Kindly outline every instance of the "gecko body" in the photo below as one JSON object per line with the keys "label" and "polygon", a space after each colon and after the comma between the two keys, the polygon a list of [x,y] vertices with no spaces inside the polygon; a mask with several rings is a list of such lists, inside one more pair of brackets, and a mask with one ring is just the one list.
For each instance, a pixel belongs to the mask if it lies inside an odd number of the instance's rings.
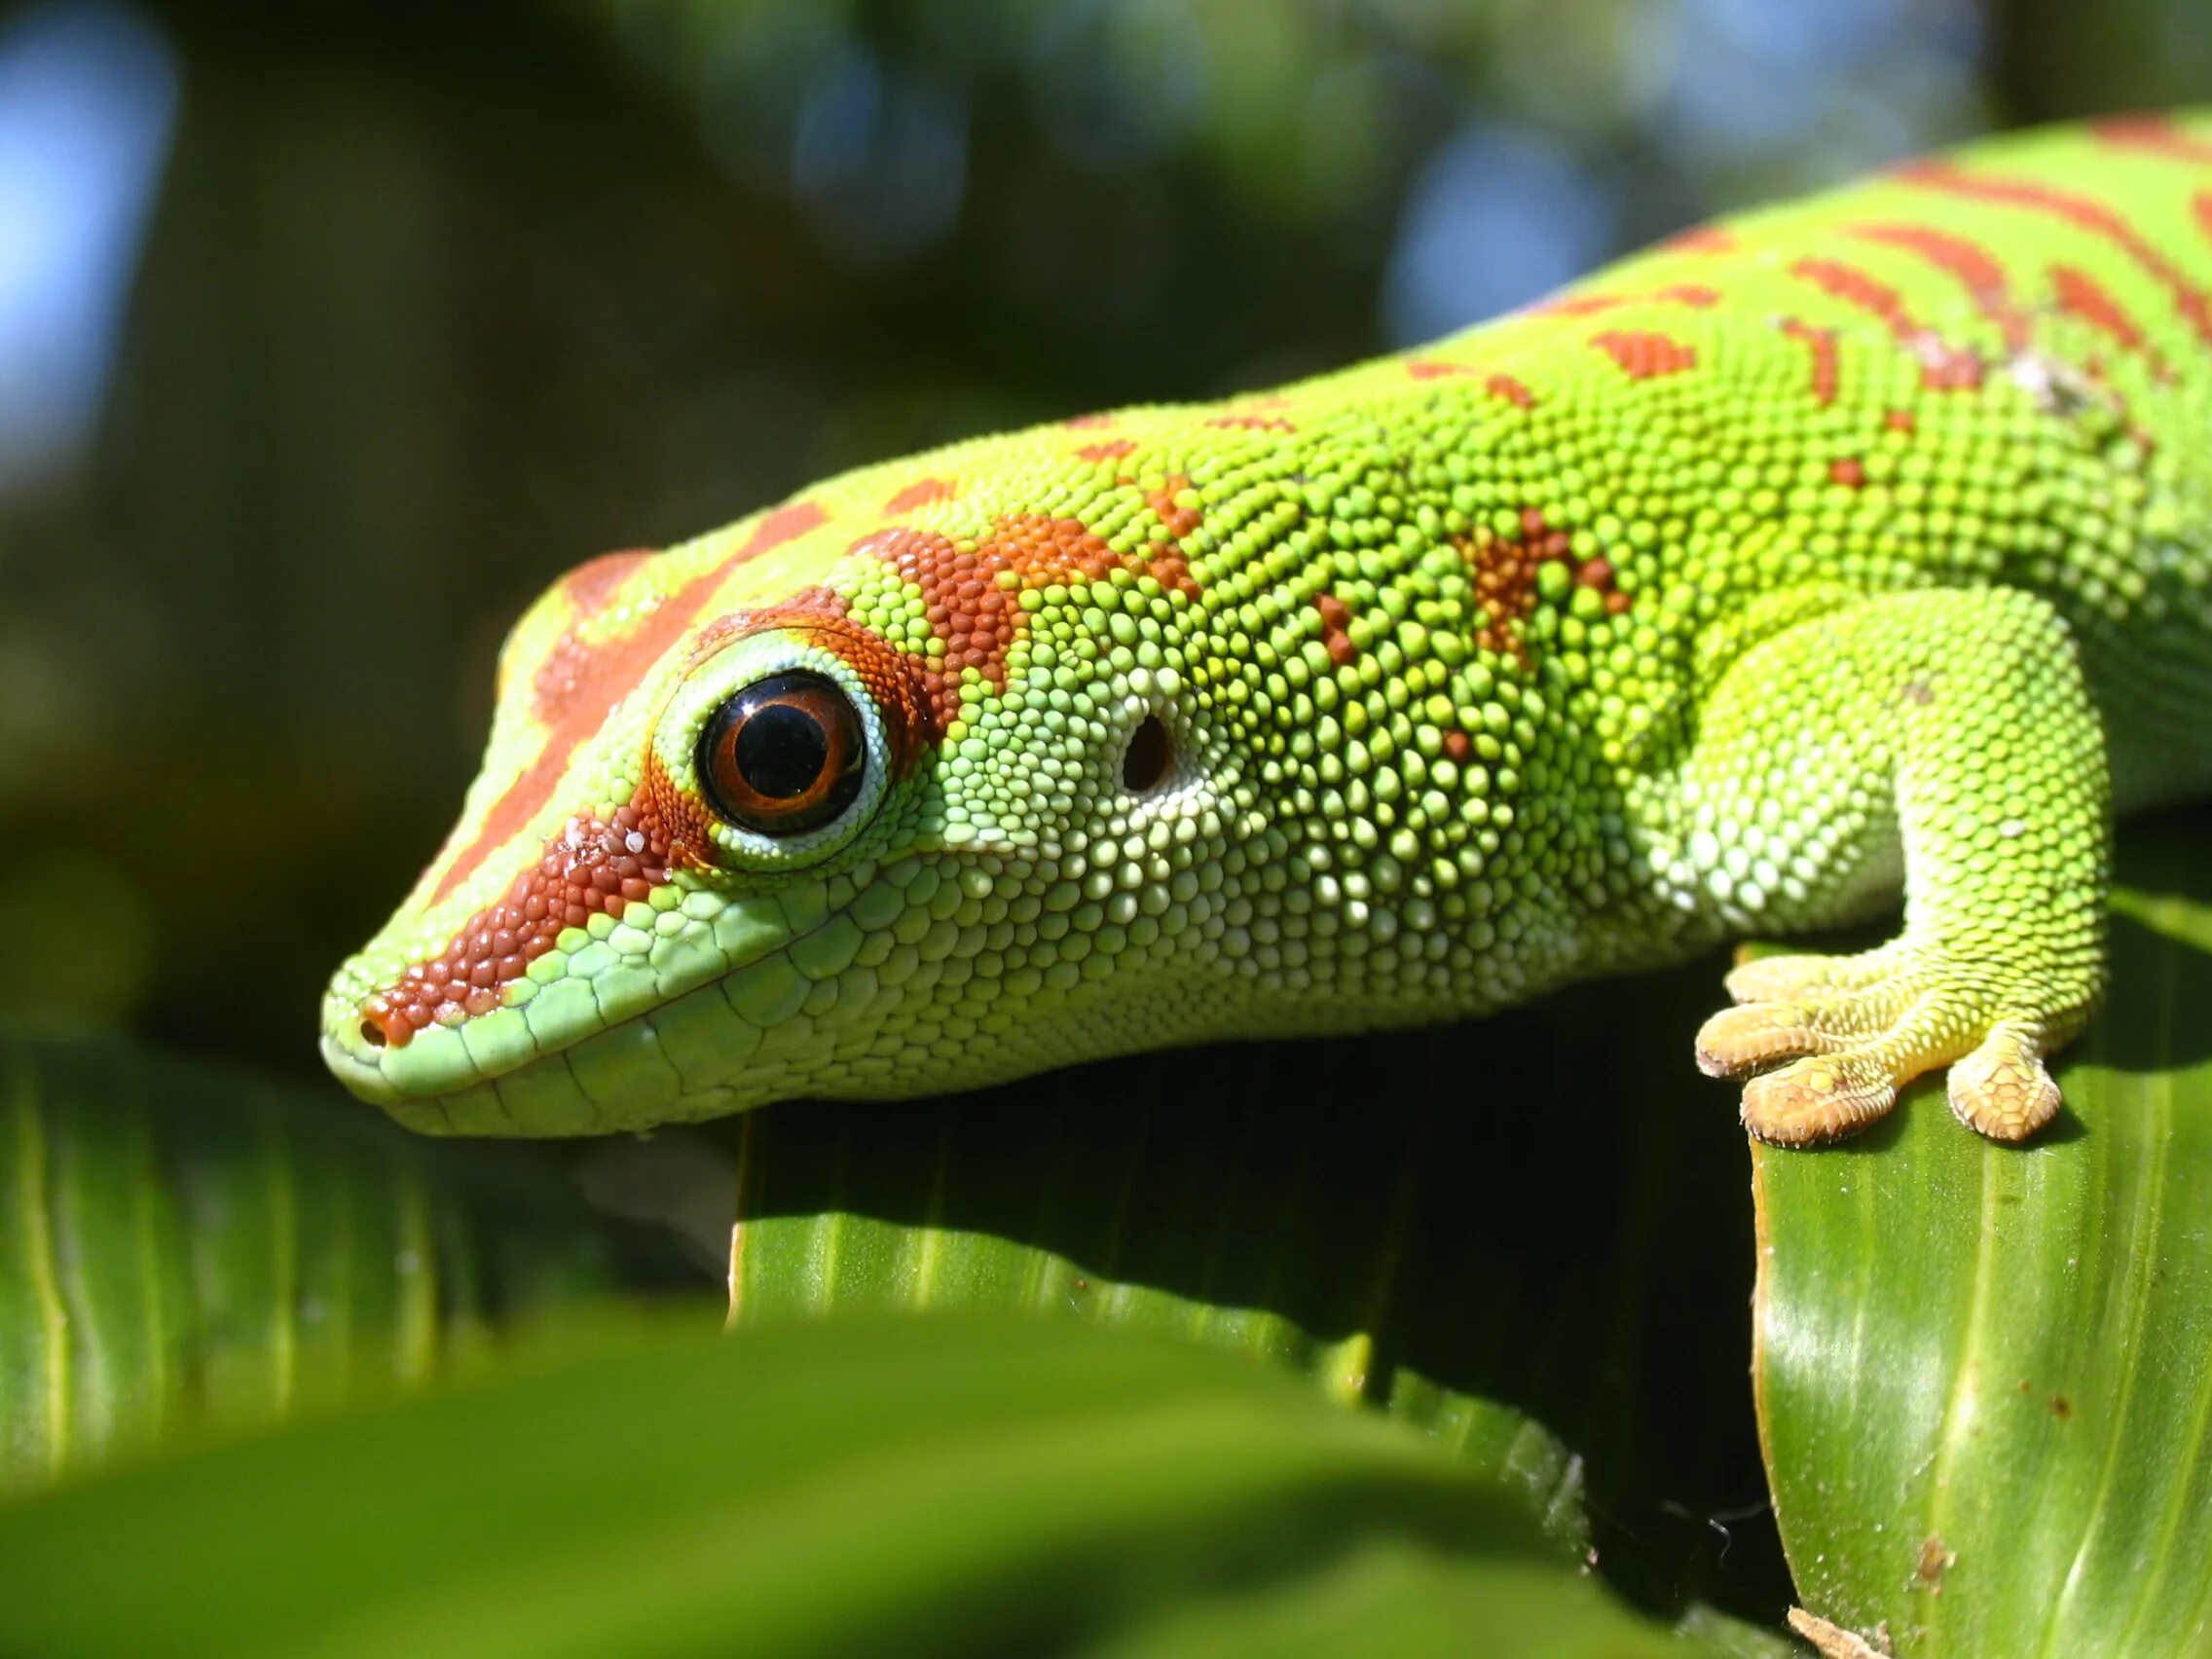
{"label": "gecko body", "polygon": [[1746,1078],[1745,1123],[1774,1141],[1824,1139],[1879,1116],[1913,1075],[1948,1066],[1953,1110],[1983,1132],[2017,1139],[2057,1109],[2044,1058],[2081,1028],[2100,996],[2109,815],[2212,784],[2212,115],[2184,114],[2010,136],[1677,237],[1530,308],[1424,349],[1257,395],[1085,417],[860,470],[679,548],[597,559],[555,583],[507,639],[485,766],[446,845],[381,935],[335,977],[322,1043],[337,1074],[408,1124],[438,1132],[570,1134],[712,1116],[785,1097],[902,1095],[960,1088],[1139,1048],[1414,1023],[1495,1010],[1570,978],[1679,958],[1728,937],[1826,927],[1906,898],[1898,939],[1858,957],[1776,957],[1739,970],[1696,1051],[1709,1072]]}

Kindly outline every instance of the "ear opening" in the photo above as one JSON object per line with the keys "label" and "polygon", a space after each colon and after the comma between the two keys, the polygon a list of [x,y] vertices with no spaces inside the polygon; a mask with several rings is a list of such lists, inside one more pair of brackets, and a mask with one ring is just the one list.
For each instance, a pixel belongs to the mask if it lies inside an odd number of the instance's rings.
{"label": "ear opening", "polygon": [[1132,732],[1123,757],[1122,779],[1124,789],[1135,794],[1150,794],[1161,788],[1173,775],[1176,760],[1174,741],[1166,722],[1158,712],[1148,714]]}

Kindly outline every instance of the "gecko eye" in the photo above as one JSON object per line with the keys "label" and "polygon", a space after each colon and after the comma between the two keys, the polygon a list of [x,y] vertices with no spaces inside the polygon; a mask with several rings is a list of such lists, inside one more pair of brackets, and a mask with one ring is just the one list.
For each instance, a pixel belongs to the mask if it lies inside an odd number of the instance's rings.
{"label": "gecko eye", "polygon": [[697,771],[707,803],[729,824],[769,836],[788,836],[816,829],[838,818],[861,793],[868,756],[860,717],[844,690],[823,674],[792,670],[757,681],[723,701],[706,722],[697,751]]}

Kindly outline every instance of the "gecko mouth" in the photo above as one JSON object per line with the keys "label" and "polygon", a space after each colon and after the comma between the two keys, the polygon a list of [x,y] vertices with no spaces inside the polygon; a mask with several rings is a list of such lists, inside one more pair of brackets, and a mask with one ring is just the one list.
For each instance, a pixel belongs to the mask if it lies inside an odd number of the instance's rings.
{"label": "gecko mouth", "polygon": [[793,1090],[805,1055],[794,1044],[811,1026],[800,1008],[829,998],[864,941],[861,925],[847,913],[861,897],[809,884],[739,899],[699,891],[591,928],[589,942],[553,954],[498,1006],[415,1027],[403,1045],[387,1041],[365,987],[378,981],[377,954],[354,959],[334,979],[325,997],[320,1047],[326,1066],[350,1091],[412,1127],[429,1132],[541,1136],[586,1134],[730,1112]]}

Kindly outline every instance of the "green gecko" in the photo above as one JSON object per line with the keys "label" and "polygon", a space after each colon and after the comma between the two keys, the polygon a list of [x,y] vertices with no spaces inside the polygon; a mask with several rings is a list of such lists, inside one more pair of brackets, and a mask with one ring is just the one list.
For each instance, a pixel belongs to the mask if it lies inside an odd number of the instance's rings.
{"label": "green gecko", "polygon": [[1493,1011],[1572,978],[1677,959],[1737,935],[1825,928],[1906,900],[1895,941],[1857,956],[1784,955],[1738,969],[1696,1049],[1708,1072],[1744,1079],[1743,1123],[1771,1142],[1816,1142],[1878,1118],[1914,1075],[1946,1066],[1952,1110],[1986,1135],[2024,1138],[2059,1106],[2044,1059],[2082,1028],[2100,997],[2110,815],[2212,785],[2212,110],[2011,136],[1678,237],[1535,306],[1438,344],[1261,395],[1081,418],[855,471],[682,547],[595,559],[558,581],[509,635],[486,760],[449,841],[379,938],[339,971],[324,1002],[323,1053],[349,1086],[422,1130],[552,1136],[706,1118],[787,1097],[911,1096],[1167,1045],[1401,1025]]}

